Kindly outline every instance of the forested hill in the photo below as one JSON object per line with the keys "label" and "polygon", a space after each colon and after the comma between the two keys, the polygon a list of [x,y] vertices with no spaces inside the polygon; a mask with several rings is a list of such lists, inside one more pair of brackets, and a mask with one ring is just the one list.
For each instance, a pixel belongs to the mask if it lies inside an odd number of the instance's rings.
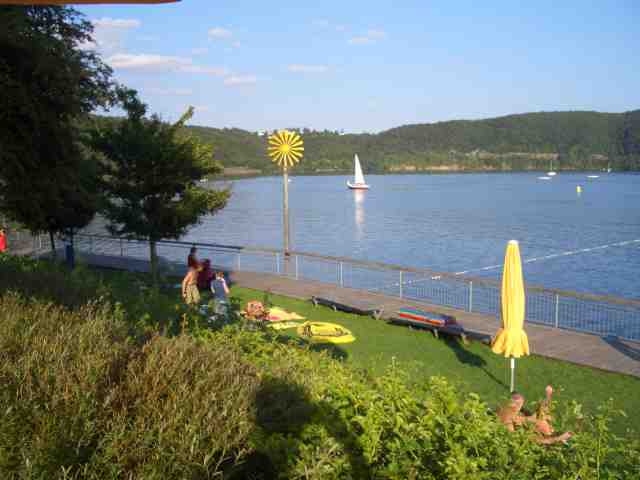
{"label": "forested hill", "polygon": [[[469,121],[465,120],[403,126],[375,134],[353,134],[341,135],[337,132],[301,130],[305,145],[305,158],[293,170],[297,173],[352,172],[354,153],[358,153],[365,173],[400,172],[439,170],[548,170],[552,161],[554,170],[601,170],[609,165],[615,170],[640,170],[640,110],[616,114],[592,112],[547,112],[512,115],[490,119]],[[190,126],[189,130],[203,140],[214,145],[216,158],[228,169],[248,168],[268,173],[277,171],[266,156],[267,136],[239,129],[218,129],[206,127]]]}

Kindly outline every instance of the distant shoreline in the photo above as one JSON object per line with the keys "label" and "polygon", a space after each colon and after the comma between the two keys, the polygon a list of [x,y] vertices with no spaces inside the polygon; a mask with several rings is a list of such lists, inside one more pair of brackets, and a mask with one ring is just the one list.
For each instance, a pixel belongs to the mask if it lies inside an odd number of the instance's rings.
{"label": "distant shoreline", "polygon": [[[436,175],[457,174],[492,173],[498,174],[505,173],[517,173],[546,174],[548,170],[533,170],[525,169],[521,170],[509,169],[487,168],[473,169],[453,168],[449,169],[445,168],[436,168],[432,169],[401,170],[395,169],[390,171],[378,172],[365,172],[365,175]],[[274,172],[270,171],[266,172],[256,169],[245,169],[238,167],[233,167],[225,170],[224,173],[215,176],[210,180],[254,178],[280,176],[281,172]],[[341,170],[326,170],[309,172],[305,171],[297,172],[293,170],[289,172],[289,176],[346,176],[353,175],[353,171]],[[590,169],[556,169],[557,174],[566,173],[594,173],[607,175],[606,171]],[[624,171],[616,171],[610,173],[638,173],[638,171],[632,170]]]}

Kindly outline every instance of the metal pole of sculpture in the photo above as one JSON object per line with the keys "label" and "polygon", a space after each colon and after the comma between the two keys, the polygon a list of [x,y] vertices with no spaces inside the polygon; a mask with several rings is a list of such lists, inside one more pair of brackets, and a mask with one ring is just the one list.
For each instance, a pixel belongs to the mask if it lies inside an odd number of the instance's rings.
{"label": "metal pole of sculpture", "polygon": [[283,169],[283,216],[284,236],[283,241],[285,256],[288,256],[290,239],[289,232],[288,200],[288,173],[286,165]]}
{"label": "metal pole of sculpture", "polygon": [[272,161],[283,168],[283,228],[284,232],[283,245],[285,260],[285,266],[289,254],[290,242],[289,230],[288,203],[288,169],[298,163],[302,157],[304,151],[303,142],[300,136],[296,133],[283,130],[275,133],[269,137],[268,155],[272,158]]}

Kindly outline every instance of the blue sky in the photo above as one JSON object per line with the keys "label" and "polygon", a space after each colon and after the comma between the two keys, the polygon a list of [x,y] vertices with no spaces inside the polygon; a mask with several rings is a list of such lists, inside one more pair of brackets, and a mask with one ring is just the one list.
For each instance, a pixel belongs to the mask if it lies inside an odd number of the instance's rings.
{"label": "blue sky", "polygon": [[271,2],[184,0],[180,3],[149,6],[97,5],[78,8],[95,24],[96,44],[84,48],[96,48],[113,68],[117,80],[137,90],[150,109],[169,121],[177,118],[190,104],[197,108],[192,124],[253,130],[291,127],[376,132],[405,124],[483,118],[532,111],[586,110],[617,112],[640,108],[640,54],[640,1],[533,1],[529,2],[429,1],[367,1]]}

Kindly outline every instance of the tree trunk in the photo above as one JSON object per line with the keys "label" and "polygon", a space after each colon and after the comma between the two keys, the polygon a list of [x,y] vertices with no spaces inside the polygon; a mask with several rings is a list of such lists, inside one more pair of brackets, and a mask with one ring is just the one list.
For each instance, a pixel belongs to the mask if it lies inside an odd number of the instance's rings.
{"label": "tree trunk", "polygon": [[75,260],[74,243],[74,239],[73,230],[71,229],[68,233],[69,244],[65,253],[69,267],[73,270],[75,267]]}
{"label": "tree trunk", "polygon": [[52,256],[54,259],[57,258],[54,235],[53,231],[49,231],[50,243],[51,244]]}
{"label": "tree trunk", "polygon": [[157,246],[155,240],[149,240],[150,251],[151,273],[153,285],[158,286],[158,267]]}

